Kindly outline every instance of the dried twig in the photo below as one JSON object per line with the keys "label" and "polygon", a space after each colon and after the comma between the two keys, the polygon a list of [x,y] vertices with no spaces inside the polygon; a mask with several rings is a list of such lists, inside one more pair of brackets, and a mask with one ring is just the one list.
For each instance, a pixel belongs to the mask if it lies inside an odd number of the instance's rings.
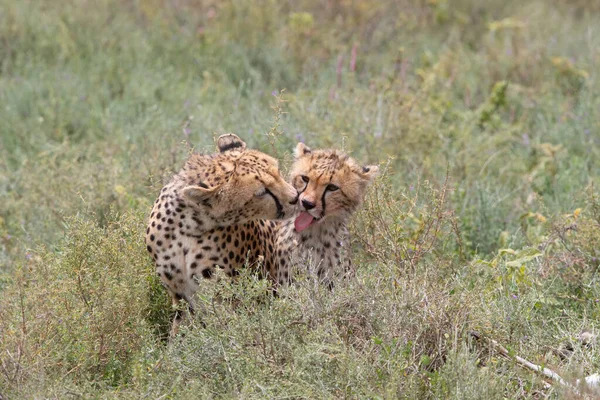
{"label": "dried twig", "polygon": [[[543,367],[533,363],[517,355],[511,356],[508,350],[496,341],[490,338],[486,338],[488,343],[492,346],[493,349],[506,358],[516,362],[521,366],[539,373],[549,378],[574,391],[575,393],[580,394],[580,392],[572,385],[566,381],[558,374],[548,368]],[[474,331],[469,331],[471,336],[478,340],[482,338],[480,334]]]}

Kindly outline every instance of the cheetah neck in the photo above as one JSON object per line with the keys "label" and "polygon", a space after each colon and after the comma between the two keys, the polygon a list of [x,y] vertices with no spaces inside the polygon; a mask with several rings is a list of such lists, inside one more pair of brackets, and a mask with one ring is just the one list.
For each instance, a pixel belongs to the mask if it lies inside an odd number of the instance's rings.
{"label": "cheetah neck", "polygon": [[192,204],[182,197],[182,190],[186,186],[184,182],[174,182],[172,186],[165,191],[158,199],[163,203],[165,210],[169,210],[169,214],[174,216],[173,219],[177,225],[177,230],[182,234],[189,236],[199,236],[211,230],[222,227],[228,226],[242,222],[236,213],[216,215],[210,203],[200,204]]}
{"label": "cheetah neck", "polygon": [[290,235],[297,240],[300,245],[312,246],[316,243],[319,243],[328,240],[335,239],[338,245],[345,241],[348,231],[346,218],[340,217],[331,217],[323,221],[315,224],[300,232],[297,232],[294,227],[294,221],[292,220],[286,222],[288,229],[288,235]]}

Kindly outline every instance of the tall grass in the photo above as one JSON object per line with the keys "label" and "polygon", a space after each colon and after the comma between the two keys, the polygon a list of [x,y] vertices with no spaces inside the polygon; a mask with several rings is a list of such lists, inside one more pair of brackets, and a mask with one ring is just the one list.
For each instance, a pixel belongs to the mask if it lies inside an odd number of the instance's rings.
{"label": "tall grass", "polygon": [[[577,1],[317,1],[82,1],[44,2],[4,0],[0,16],[0,394],[9,398],[120,397],[489,398],[554,398],[574,395],[545,385],[538,378],[470,339],[469,330],[494,338],[513,352],[574,379],[600,370],[598,347],[583,345],[578,338],[583,330],[595,332],[600,311],[598,276],[600,237],[600,155],[598,78],[600,10],[593,2]],[[141,242],[148,211],[164,180],[180,168],[190,149],[212,152],[214,135],[234,131],[252,146],[274,154],[288,167],[294,143],[304,141],[312,147],[341,147],[360,160],[381,163],[384,173],[351,223],[356,278],[339,282],[333,291],[323,290],[308,275],[276,299],[266,295],[265,283],[246,273],[234,286],[224,281],[205,285],[199,294],[199,318],[183,328],[185,335],[168,346],[165,338],[172,312]]]}

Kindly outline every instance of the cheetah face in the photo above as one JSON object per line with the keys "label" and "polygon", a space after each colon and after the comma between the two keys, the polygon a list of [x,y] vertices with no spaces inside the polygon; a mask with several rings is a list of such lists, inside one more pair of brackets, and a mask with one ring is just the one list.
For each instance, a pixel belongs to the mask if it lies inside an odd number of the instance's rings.
{"label": "cheetah face", "polygon": [[246,165],[247,173],[242,172],[235,177],[235,190],[232,201],[243,201],[245,205],[245,212],[249,215],[253,215],[253,219],[284,219],[292,217],[297,211],[298,191],[281,176],[277,160],[262,153],[256,152],[249,152],[240,160],[239,165]]}
{"label": "cheetah face", "polygon": [[190,203],[209,208],[213,216],[239,223],[254,219],[266,219],[270,220],[290,218],[297,212],[297,204],[298,194],[295,188],[284,180],[280,173],[277,160],[257,150],[246,149],[245,143],[236,135],[228,134],[220,137],[217,144],[221,153],[215,157],[220,170],[219,178],[209,179],[199,185],[189,186],[183,189],[184,196]]}
{"label": "cheetah face", "polygon": [[292,183],[299,193],[299,206],[301,211],[295,222],[296,231],[301,231],[321,222],[327,218],[336,217],[347,218],[362,201],[367,186],[377,174],[378,166],[369,166],[361,167],[351,158],[345,154],[334,150],[319,150],[313,151],[300,142],[295,149],[295,162],[292,169],[291,178]]}

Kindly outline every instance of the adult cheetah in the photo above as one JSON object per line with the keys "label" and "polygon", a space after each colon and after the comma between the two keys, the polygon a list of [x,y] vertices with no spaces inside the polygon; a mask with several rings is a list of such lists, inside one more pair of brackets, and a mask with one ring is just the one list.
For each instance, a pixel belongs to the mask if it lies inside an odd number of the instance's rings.
{"label": "adult cheetah", "polygon": [[[233,275],[233,265],[246,262],[244,250],[256,258],[260,256],[257,242],[252,246],[251,236],[263,237],[257,230],[242,232],[237,225],[256,220],[257,226],[271,226],[271,222],[257,221],[261,219],[274,220],[292,217],[295,213],[298,196],[297,190],[283,179],[280,173],[277,160],[256,150],[247,149],[245,143],[236,135],[228,134],[219,137],[217,143],[219,153],[211,155],[192,154],[181,171],[173,177],[167,185],[163,187],[151,213],[146,234],[147,249],[155,261],[157,273],[176,305],[183,298],[189,305],[188,310],[193,314],[193,296],[199,287],[196,278],[210,278],[215,266],[224,268],[229,275]],[[175,335],[183,315],[177,311],[170,334]],[[242,247],[234,255],[229,248],[247,240],[249,244]]]}

